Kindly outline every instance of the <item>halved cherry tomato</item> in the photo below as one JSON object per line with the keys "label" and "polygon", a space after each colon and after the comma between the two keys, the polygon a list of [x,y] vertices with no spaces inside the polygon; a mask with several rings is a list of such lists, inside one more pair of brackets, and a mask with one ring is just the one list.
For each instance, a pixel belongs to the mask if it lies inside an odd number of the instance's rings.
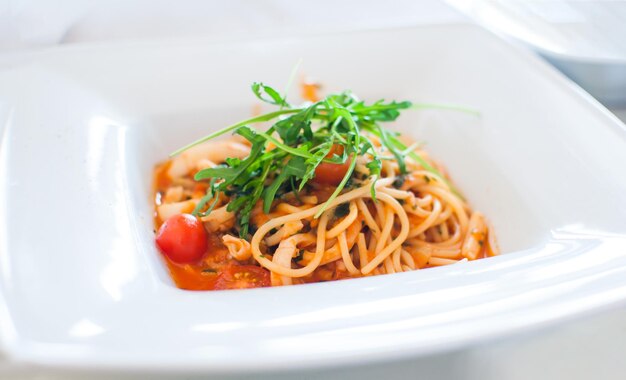
{"label": "halved cherry tomato", "polygon": [[[323,162],[318,165],[315,170],[315,174],[313,181],[317,183],[336,186],[339,185],[343,178],[346,174],[351,164],[351,158],[348,158],[345,163],[341,164],[327,163]],[[342,145],[334,144],[326,157],[329,158],[335,154],[339,155],[343,154],[344,149]]]}
{"label": "halved cherry tomato", "polygon": [[201,221],[193,215],[187,214],[178,214],[167,219],[159,229],[156,238],[156,243],[162,252],[172,261],[176,263],[188,263],[195,262],[201,259],[207,250],[207,233]]}
{"label": "halved cherry tomato", "polygon": [[264,287],[270,286],[270,275],[268,270],[252,265],[230,265],[224,268],[223,268],[215,284],[214,290],[237,289]]}

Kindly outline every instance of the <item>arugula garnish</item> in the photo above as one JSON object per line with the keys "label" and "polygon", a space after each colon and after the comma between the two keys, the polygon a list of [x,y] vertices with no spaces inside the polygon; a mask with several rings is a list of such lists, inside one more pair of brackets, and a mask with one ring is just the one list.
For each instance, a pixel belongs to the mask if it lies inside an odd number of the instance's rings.
{"label": "arugula garnish", "polygon": [[[333,193],[316,215],[321,215],[332,201],[339,195],[353,175],[358,156],[369,155],[370,161],[366,164],[371,180],[371,195],[375,199],[375,183],[381,172],[383,158],[379,154],[368,135],[377,137],[385,151],[389,151],[398,164],[401,176],[407,173],[404,158],[407,154],[426,170],[443,178],[439,172],[397,138],[398,134],[384,129],[380,123],[396,120],[402,110],[413,108],[431,108],[456,109],[466,112],[473,111],[448,106],[428,105],[415,105],[410,102],[386,102],[382,100],[369,105],[360,100],[350,91],[334,94],[312,104],[301,107],[293,107],[275,89],[262,83],[252,83],[252,90],[255,96],[262,101],[280,107],[279,110],[251,118],[224,128],[178,150],[171,155],[175,155],[191,147],[229,132],[234,132],[251,142],[251,153],[244,159],[228,158],[224,164],[199,171],[195,176],[196,181],[210,180],[206,196],[201,199],[193,213],[202,216],[208,215],[214,208],[221,193],[234,196],[226,209],[237,214],[237,226],[241,237],[247,237],[250,229],[250,213],[260,199],[263,204],[263,212],[269,213],[275,199],[282,194],[293,192],[296,196],[315,175],[315,168],[323,162],[343,164],[350,160],[349,169]],[[264,132],[248,127],[252,124],[271,121],[273,125]],[[341,216],[346,210],[340,206],[334,213]],[[343,152],[328,157],[330,151]]]}

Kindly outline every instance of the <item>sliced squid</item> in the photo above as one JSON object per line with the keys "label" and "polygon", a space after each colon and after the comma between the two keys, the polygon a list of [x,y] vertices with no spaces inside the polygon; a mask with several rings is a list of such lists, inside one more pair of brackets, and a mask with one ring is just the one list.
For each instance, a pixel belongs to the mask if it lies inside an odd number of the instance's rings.
{"label": "sliced squid", "polygon": [[474,212],[471,217],[468,226],[468,232],[462,246],[462,256],[470,260],[475,260],[483,250],[484,245],[488,242],[486,241],[487,235],[487,227],[483,215],[479,212]]}
{"label": "sliced squid", "polygon": [[196,202],[192,200],[187,201],[170,203],[165,203],[157,206],[157,213],[160,220],[164,222],[165,220],[174,215],[185,213],[191,213],[196,206]]}
{"label": "sliced squid", "polygon": [[245,261],[251,257],[251,250],[250,243],[244,239],[238,238],[228,234],[227,234],[222,237],[222,240],[232,257],[239,261]]}
{"label": "sliced squid", "polygon": [[184,193],[184,190],[182,186],[173,186],[169,188],[168,188],[163,198],[163,202],[166,203],[173,203],[182,201]]}
{"label": "sliced squid", "polygon": [[210,214],[201,218],[204,223],[206,228],[211,232],[220,232],[227,231],[234,226],[235,218],[235,214],[231,212],[226,210],[227,206],[226,204],[225,206],[212,210]]}
{"label": "sliced squid", "polygon": [[[281,241],[273,256],[272,261],[276,264],[287,268],[291,268],[292,258],[295,256],[297,248],[295,239],[290,238]],[[292,277],[284,276],[271,272],[271,282],[272,286],[291,285],[293,284]]]}

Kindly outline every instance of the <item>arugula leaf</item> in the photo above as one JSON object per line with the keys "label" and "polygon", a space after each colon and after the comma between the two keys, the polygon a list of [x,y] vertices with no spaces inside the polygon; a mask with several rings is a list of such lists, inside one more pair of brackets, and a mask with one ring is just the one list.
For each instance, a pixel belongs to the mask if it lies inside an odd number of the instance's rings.
{"label": "arugula leaf", "polygon": [[312,158],[306,160],[307,170],[303,177],[298,190],[301,191],[309,180],[313,178],[315,174],[315,170],[317,167],[324,159],[329,153],[333,144],[333,140],[323,143],[319,145],[320,149],[314,154]]}
{"label": "arugula leaf", "polygon": [[271,165],[267,163],[260,177],[250,183],[250,184],[253,189],[253,193],[249,196],[248,201],[241,211],[239,219],[240,231],[240,236],[244,238],[248,235],[250,216],[251,218],[251,212],[261,197],[264,188],[264,184],[269,172]]}
{"label": "arugula leaf", "polygon": [[378,133],[377,134],[381,139],[384,145],[386,146],[396,159],[401,175],[406,174],[406,165],[402,153],[398,150],[396,145],[390,143],[390,137],[389,133],[378,124],[374,124],[377,129]]}
{"label": "arugula leaf", "polygon": [[[376,202],[376,181],[380,178],[383,158],[397,161],[401,176],[407,172],[404,157],[408,155],[426,170],[441,177],[455,193],[459,194],[441,174],[414,151],[415,146],[407,147],[397,138],[398,134],[386,130],[380,123],[396,120],[404,109],[436,108],[454,110],[469,113],[476,112],[463,107],[446,105],[416,104],[406,101],[401,102],[380,100],[369,105],[359,99],[350,91],[329,95],[318,102],[301,107],[292,107],[275,89],[260,82],[254,82],[251,87],[255,96],[263,102],[282,107],[278,110],[261,115],[233,124],[183,147],[171,154],[175,155],[200,143],[230,132],[240,135],[252,144],[250,153],[245,159],[229,158],[221,165],[199,171],[194,178],[198,181],[210,180],[206,195],[202,198],[193,211],[194,215],[205,216],[211,213],[220,198],[221,192],[231,198],[226,210],[237,213],[236,226],[241,237],[246,238],[251,228],[256,231],[256,226],[250,224],[251,213],[255,206],[261,202],[265,213],[269,213],[273,202],[280,192],[293,192],[296,197],[315,175],[315,170],[322,162],[340,164],[350,162],[347,171],[337,187],[315,216],[319,217],[345,188],[352,183],[358,156],[367,156],[370,160],[365,164],[371,179],[371,196]],[[376,136],[383,148],[393,155],[382,157],[368,135]],[[272,122],[271,126],[265,131],[254,130],[250,125],[260,122]],[[335,209],[335,215],[344,213],[346,207],[341,205]],[[329,158],[330,151],[337,152]],[[367,177],[359,177],[359,181]]]}
{"label": "arugula leaf", "polygon": [[269,213],[273,201],[278,190],[281,186],[288,178],[293,177],[298,179],[302,179],[306,173],[306,164],[304,158],[297,156],[293,156],[287,163],[278,176],[274,179],[272,183],[265,191],[263,203],[264,208],[263,209],[264,213]]}
{"label": "arugula leaf", "polygon": [[175,156],[197,145],[220,136],[229,132],[250,124],[269,121],[274,119],[282,115],[300,112],[296,107],[295,109],[283,109],[247,119],[224,128],[208,135],[182,147],[171,153],[170,157]]}
{"label": "arugula leaf", "polygon": [[[258,82],[254,82],[251,87],[253,92],[257,98],[264,102],[271,104],[276,105],[283,107],[289,107],[289,105],[283,97],[274,89],[262,83]],[[264,93],[269,96],[269,99],[263,96],[263,92]]]}
{"label": "arugula leaf", "polygon": [[[344,153],[348,152],[348,154],[355,151],[361,145],[360,136],[357,125],[349,113],[350,112],[336,103],[334,110],[338,117],[345,119],[354,133],[352,136],[352,144],[344,145]],[[348,180],[354,171],[357,161],[356,156],[352,157],[350,165],[346,173],[341,181],[329,198],[315,215],[316,218],[320,216],[334,200],[339,194],[345,186]]]}
{"label": "arugula leaf", "polygon": [[[462,199],[465,199],[460,192],[453,186],[451,182],[446,179],[438,170],[433,167],[425,160],[415,152],[413,150],[407,154],[426,170],[442,178],[445,182],[456,195]],[[401,142],[395,137],[390,137],[389,140],[395,147],[403,150],[407,149],[406,145]]]}
{"label": "arugula leaf", "polygon": [[[207,215],[211,212],[215,205],[217,200],[217,196],[215,196],[214,191],[214,186],[217,178],[212,178],[208,188],[206,194],[198,203],[192,212],[192,215],[202,217]],[[216,198],[212,205],[207,211],[201,213],[201,211],[211,199]]]}
{"label": "arugula leaf", "polygon": [[194,179],[197,181],[214,177],[224,179],[227,183],[233,181],[243,174],[248,167],[254,163],[261,154],[265,145],[265,141],[263,138],[259,138],[254,131],[247,127],[240,127],[237,131],[238,134],[249,140],[252,144],[251,152],[247,158],[242,161],[238,159],[227,159],[226,165],[219,166],[212,168],[207,168],[200,171],[195,175]]}
{"label": "arugula leaf", "polygon": [[285,145],[293,145],[297,143],[302,131],[305,140],[311,140],[313,137],[313,133],[311,127],[312,118],[316,112],[317,104],[315,104],[298,113],[277,122],[274,126],[277,132]]}

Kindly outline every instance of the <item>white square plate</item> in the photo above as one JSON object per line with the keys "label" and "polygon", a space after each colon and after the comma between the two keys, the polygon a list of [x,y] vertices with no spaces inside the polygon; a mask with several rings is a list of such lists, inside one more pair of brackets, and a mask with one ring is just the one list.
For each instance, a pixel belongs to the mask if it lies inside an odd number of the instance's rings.
{"label": "white square plate", "polygon": [[[181,43],[74,46],[46,51],[0,74],[0,302],[0,342],[4,360],[65,367],[231,372],[344,364],[406,357],[464,346],[482,339],[550,323],[626,299],[626,133],[623,125],[600,105],[538,59],[473,26],[453,25],[225,44]],[[153,244],[151,186],[152,166],[182,144],[249,115],[253,100],[248,85],[259,80],[281,87],[298,58],[304,59],[304,71],[322,81],[329,91],[350,88],[367,100],[390,99],[463,104],[480,110],[482,118],[444,111],[418,111],[402,117],[395,128],[427,142],[431,154],[445,164],[471,203],[494,221],[504,256],[404,274],[302,286],[227,292],[192,292],[175,289]]]}

